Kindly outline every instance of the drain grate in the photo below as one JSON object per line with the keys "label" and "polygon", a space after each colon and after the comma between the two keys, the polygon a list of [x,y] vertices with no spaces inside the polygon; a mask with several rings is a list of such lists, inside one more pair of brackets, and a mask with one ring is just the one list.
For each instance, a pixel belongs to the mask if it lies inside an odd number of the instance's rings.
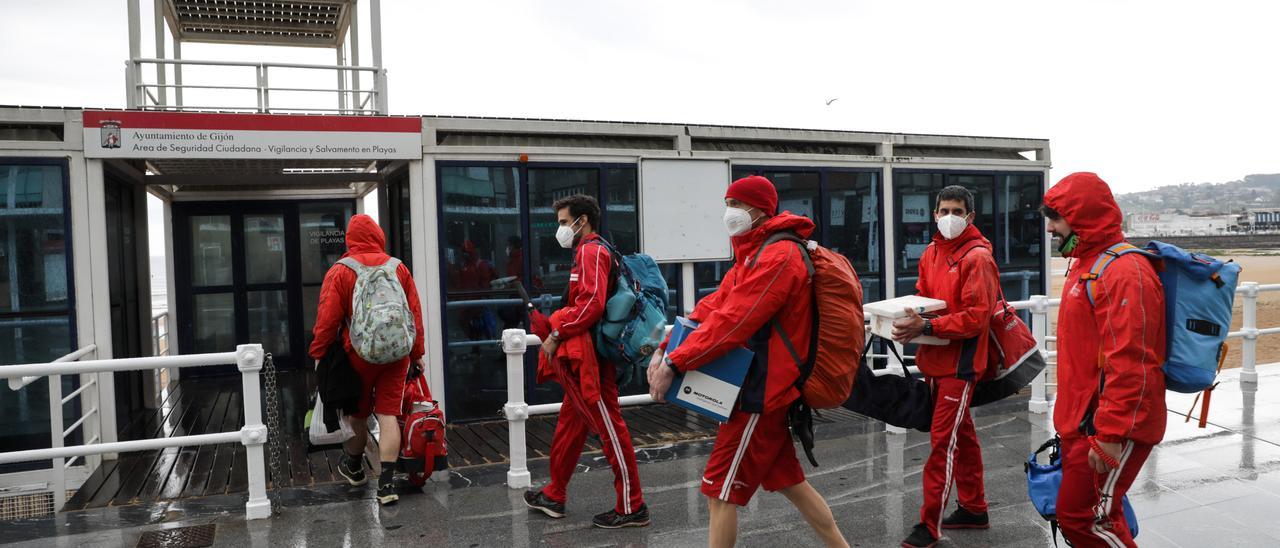
{"label": "drain grate", "polygon": [[153,531],[149,531],[143,534],[138,543],[136,548],[203,548],[212,546],[214,541],[216,529],[216,524],[208,524],[204,525],[193,526]]}

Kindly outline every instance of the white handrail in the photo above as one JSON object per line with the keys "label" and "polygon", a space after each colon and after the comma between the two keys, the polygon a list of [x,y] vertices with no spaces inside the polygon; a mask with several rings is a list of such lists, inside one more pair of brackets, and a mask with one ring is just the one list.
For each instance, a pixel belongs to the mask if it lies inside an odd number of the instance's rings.
{"label": "white handrail", "polygon": [[[70,362],[78,360],[82,357],[97,350],[96,344],[90,343],[90,344],[75,351],[56,359],[51,363],[57,363]],[[11,390],[18,390],[41,378],[44,374],[34,373],[34,376],[16,377],[9,377],[8,384]],[[11,372],[13,366],[4,366],[6,372]]]}
{"label": "white handrail", "polygon": [[[502,410],[509,423],[510,462],[507,477],[508,486],[515,489],[531,486],[531,477],[527,465],[527,455],[525,423],[530,416],[555,413],[562,407],[559,403],[531,405],[524,401],[524,355],[530,346],[536,347],[542,343],[539,338],[520,329],[503,330],[501,344],[506,357],[508,400]],[[1052,308],[1061,305],[1061,299],[1034,294],[1029,300],[1009,302],[1013,308],[1031,312],[1030,327],[1040,349],[1048,362],[1047,367],[1031,382],[1032,392],[1027,410],[1034,413],[1047,413],[1052,400],[1047,396],[1047,388],[1056,384],[1047,381],[1047,377],[1056,366],[1057,351],[1048,350],[1048,344],[1057,342],[1057,337],[1049,334],[1049,314]],[[1255,282],[1242,282],[1236,292],[1244,296],[1242,330],[1228,334],[1229,338],[1243,338],[1241,382],[1257,383],[1256,362],[1256,338],[1266,335],[1280,335],[1280,327],[1258,329],[1256,322],[1257,295],[1262,292],[1280,291],[1280,284],[1261,285]],[[636,405],[652,403],[652,398],[645,394],[619,397],[620,405]],[[877,369],[876,374],[901,374],[898,368]],[[869,354],[874,358],[897,359],[883,354]],[[910,373],[919,373],[916,367],[906,367]]]}
{"label": "white handrail", "polygon": [[[270,504],[266,496],[266,474],[263,447],[267,440],[268,430],[262,421],[260,370],[263,364],[264,354],[261,344],[238,345],[234,352],[176,356],[80,361],[14,365],[0,367],[0,378],[21,381],[25,376],[49,377],[52,448],[0,452],[0,464],[46,460],[53,460],[53,486],[56,508],[60,509],[65,501],[66,488],[64,460],[130,451],[140,451],[174,447],[217,444],[237,441],[245,445],[249,493],[246,505],[246,519],[262,519],[271,515]],[[83,445],[63,446],[66,436],[86,423],[90,416],[102,417],[96,405],[68,428],[62,429],[62,410],[61,375],[84,375],[119,371],[152,370],[174,367],[193,367],[234,364],[241,373],[244,411],[244,424],[238,431],[118,442],[98,443],[100,436],[93,434]],[[91,345],[59,360],[69,360],[93,350]],[[82,386],[72,397],[84,391]]]}

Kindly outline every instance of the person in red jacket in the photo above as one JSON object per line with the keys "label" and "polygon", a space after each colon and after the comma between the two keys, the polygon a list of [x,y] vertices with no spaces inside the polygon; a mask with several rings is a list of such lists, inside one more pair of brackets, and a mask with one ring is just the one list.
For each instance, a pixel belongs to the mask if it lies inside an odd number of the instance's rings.
{"label": "person in red jacket", "polygon": [[[642,494],[635,455],[628,428],[620,411],[615,365],[597,356],[573,359],[580,369],[559,368],[553,373],[565,392],[552,442],[550,461],[551,480],[542,490],[529,490],[524,495],[526,505],[553,518],[564,518],[568,484],[576,469],[588,432],[600,437],[603,451],[614,473],[617,498],[614,509],[594,516],[592,525],[610,529],[647,526],[650,522],[649,513]],[[594,230],[599,226],[601,211],[595,197],[574,194],[553,203],[559,223],[556,238],[561,247],[575,249],[566,302],[551,318],[554,329],[546,337],[541,350],[545,357],[540,361],[539,378],[544,377],[543,364],[563,363],[557,353],[563,342],[577,337],[590,338],[594,327],[603,317],[607,300],[614,285],[614,258],[606,243]],[[589,341],[578,347],[594,348]]]}
{"label": "person in red jacket", "polygon": [[[934,403],[931,431],[931,450],[922,474],[923,488],[920,521],[902,543],[903,547],[933,546],[941,536],[940,530],[953,528],[986,529],[989,525],[984,488],[981,450],[969,408],[970,401],[976,381],[985,370],[989,343],[988,330],[1000,291],[998,270],[991,251],[991,244],[972,223],[974,216],[974,201],[971,192],[960,186],[948,186],[939,192],[935,217],[938,230],[918,263],[917,295],[946,301],[948,307],[935,318],[924,318],[909,308],[907,317],[895,321],[894,338],[903,344],[921,335],[933,336],[951,341],[945,345],[918,345],[916,363],[931,385]],[[953,483],[957,488],[958,507],[949,517],[943,518]]]}
{"label": "person in red jacket", "polygon": [[[1166,424],[1165,379],[1161,368],[1166,356],[1165,303],[1162,285],[1151,262],[1139,253],[1115,257],[1101,279],[1091,279],[1092,266],[1114,245],[1124,242],[1121,212],[1108,185],[1094,173],[1070,173],[1046,193],[1041,210],[1048,220],[1048,230],[1061,240],[1061,255],[1071,258],[1058,315],[1058,390],[1054,407],[1054,425],[1061,438],[1063,474],[1057,505],[1057,519],[1065,536],[1076,548],[1134,546],[1120,503],[1155,444],[1163,439]],[[1091,304],[1087,293],[1091,284],[1094,298]]]}
{"label": "person in red jacket", "polygon": [[[363,469],[363,454],[368,435],[367,418],[371,413],[376,414],[379,426],[379,455],[381,466],[377,497],[381,504],[391,504],[398,500],[392,479],[400,447],[400,428],[396,419],[400,413],[406,378],[411,360],[425,368],[422,359],[424,354],[423,323],[420,303],[412,274],[404,264],[398,265],[397,275],[414,318],[415,339],[409,356],[400,361],[384,364],[371,364],[362,359],[352,348],[349,335],[342,327],[351,318],[353,293],[357,275],[350,267],[335,263],[327,272],[322,285],[309,355],[317,361],[322,358],[341,330],[344,345],[352,366],[362,380],[363,391],[359,407],[348,419],[356,435],[344,444],[346,455],[339,463],[338,472],[352,485],[362,485],[367,481]],[[371,217],[360,213],[350,219],[346,233],[347,252],[342,257],[350,257],[367,266],[383,265],[391,258],[385,251],[385,237],[383,231]]]}
{"label": "person in red jacket", "polygon": [[808,272],[796,243],[780,242],[760,249],[770,235],[786,230],[807,239],[815,229],[812,220],[786,212],[777,215],[778,192],[767,178],[752,176],[735,181],[726,189],[724,218],[736,259],[715,292],[701,299],[688,318],[700,324],[677,349],[667,354],[657,351],[647,370],[651,396],[661,403],[676,374],[694,370],[743,345],[756,353],[728,422],[721,424],[701,482],[701,492],[708,498],[710,519],[709,544],[714,547],[734,546],[737,534],[737,507],[746,505],[759,487],[784,494],[828,546],[847,546],[826,502],[806,480],[789,431],[788,413],[801,394],[794,385],[801,371],[774,328],[785,331],[796,349],[809,349],[813,318],[813,299],[793,297],[810,294]]}

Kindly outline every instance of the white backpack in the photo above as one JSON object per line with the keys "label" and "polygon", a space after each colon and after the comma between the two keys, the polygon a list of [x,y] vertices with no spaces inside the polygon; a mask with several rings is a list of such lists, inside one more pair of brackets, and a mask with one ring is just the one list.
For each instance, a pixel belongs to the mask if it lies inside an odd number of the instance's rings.
{"label": "white backpack", "polygon": [[372,364],[384,364],[397,361],[408,356],[414,343],[415,333],[414,319],[396,271],[401,262],[393,257],[381,266],[366,266],[347,256],[337,262],[352,269],[357,275],[352,298],[352,313],[348,326],[349,336],[353,349],[359,357]]}

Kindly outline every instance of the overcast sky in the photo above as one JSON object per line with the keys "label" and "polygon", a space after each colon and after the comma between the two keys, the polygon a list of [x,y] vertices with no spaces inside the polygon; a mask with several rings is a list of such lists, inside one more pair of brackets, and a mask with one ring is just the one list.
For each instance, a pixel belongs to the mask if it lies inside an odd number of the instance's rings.
{"label": "overcast sky", "polygon": [[[1097,171],[1121,193],[1181,182],[1221,182],[1260,172],[1280,172],[1276,21],[1280,19],[1280,2],[1113,0],[1033,1],[662,1],[571,0],[532,2],[383,0],[383,44],[391,113],[652,121],[1041,138],[1051,139],[1055,179],[1077,170]],[[0,0],[0,104],[123,107],[127,30],[124,0]],[[186,59],[252,59],[332,64],[333,51],[188,44],[183,48]],[[152,1],[143,0],[143,56],[153,56]],[[369,32],[363,32],[361,62],[370,63]],[[361,14],[367,23],[368,1],[362,1]]]}

